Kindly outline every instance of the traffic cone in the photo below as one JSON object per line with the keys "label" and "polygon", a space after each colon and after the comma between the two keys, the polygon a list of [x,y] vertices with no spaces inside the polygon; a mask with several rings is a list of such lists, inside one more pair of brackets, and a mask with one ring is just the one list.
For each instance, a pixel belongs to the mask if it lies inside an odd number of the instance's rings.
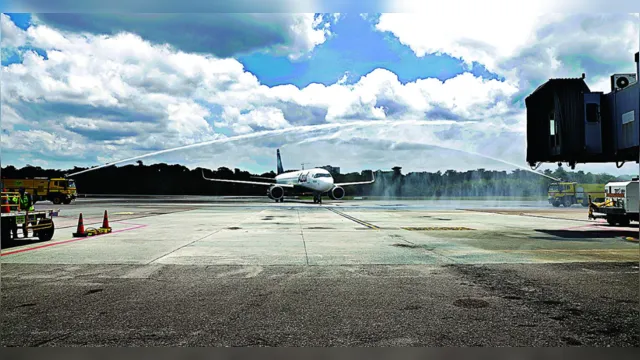
{"label": "traffic cone", "polygon": [[107,210],[105,210],[103,220],[102,226],[100,229],[101,231],[106,232],[111,232],[111,228],[109,225],[108,215]]}
{"label": "traffic cone", "polygon": [[83,218],[82,213],[80,213],[77,228],[77,230],[74,234],[73,232],[73,237],[85,237],[87,236],[87,232],[85,230],[83,222]]}

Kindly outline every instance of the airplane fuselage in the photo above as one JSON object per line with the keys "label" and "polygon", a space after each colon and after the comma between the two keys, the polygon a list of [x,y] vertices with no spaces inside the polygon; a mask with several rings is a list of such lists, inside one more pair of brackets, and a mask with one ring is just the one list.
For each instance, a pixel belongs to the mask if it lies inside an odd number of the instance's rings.
{"label": "airplane fuselage", "polygon": [[310,191],[323,193],[331,190],[334,186],[334,179],[328,171],[323,169],[314,168],[314,169],[295,171],[281,174],[276,176],[276,183],[273,185],[284,184],[298,186],[310,190]]}

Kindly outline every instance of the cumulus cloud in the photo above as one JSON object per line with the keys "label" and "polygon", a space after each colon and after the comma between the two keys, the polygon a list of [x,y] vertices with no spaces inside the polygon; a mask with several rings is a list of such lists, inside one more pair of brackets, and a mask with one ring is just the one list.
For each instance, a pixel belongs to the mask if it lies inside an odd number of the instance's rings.
{"label": "cumulus cloud", "polygon": [[161,45],[168,44],[183,52],[213,54],[219,57],[229,57],[259,51],[266,51],[286,55],[293,59],[297,59],[310,52],[317,46],[325,42],[331,33],[330,29],[331,23],[336,21],[336,15],[259,13],[255,14],[235,13],[169,14],[100,14],[96,13],[79,15],[53,12],[37,15],[38,22],[59,29],[72,32],[85,32],[100,35],[106,34],[115,35],[125,32],[137,34],[152,43]]}
{"label": "cumulus cloud", "polygon": [[[614,72],[634,71],[633,54],[638,51],[640,25],[637,14],[544,14],[534,11],[517,13],[481,10],[456,12],[452,7],[457,5],[443,2],[438,9],[418,14],[382,14],[375,26],[377,30],[390,33],[420,56],[431,54],[446,54],[460,59],[469,65],[475,62],[483,65],[489,70],[515,82],[521,91],[528,92],[550,77],[579,77],[583,71],[595,83]],[[442,10],[455,15],[455,22],[448,16],[442,16]]]}
{"label": "cumulus cloud", "polygon": [[1,14],[0,22],[0,26],[1,40],[0,45],[3,47],[18,47],[24,45],[26,41],[26,36],[22,30],[15,25],[7,15]]}
{"label": "cumulus cloud", "polygon": [[286,128],[291,126],[284,117],[282,110],[272,107],[267,106],[252,110],[246,113],[241,113],[240,109],[236,107],[225,107],[221,121],[215,123],[216,126],[223,126],[230,127],[238,134],[244,134],[258,130],[273,130]]}

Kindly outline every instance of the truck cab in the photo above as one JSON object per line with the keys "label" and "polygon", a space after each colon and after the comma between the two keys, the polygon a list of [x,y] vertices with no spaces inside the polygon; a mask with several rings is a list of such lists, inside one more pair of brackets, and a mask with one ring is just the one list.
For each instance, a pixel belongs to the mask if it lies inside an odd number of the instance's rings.
{"label": "truck cab", "polygon": [[557,182],[549,185],[548,190],[548,202],[555,207],[559,207],[561,204],[565,207],[569,207],[575,203],[575,183],[563,182]]}
{"label": "truck cab", "polygon": [[49,200],[56,204],[64,203],[65,204],[69,204],[73,200],[77,198],[77,192],[75,183],[73,179],[57,178],[53,178],[49,180],[48,199]]}

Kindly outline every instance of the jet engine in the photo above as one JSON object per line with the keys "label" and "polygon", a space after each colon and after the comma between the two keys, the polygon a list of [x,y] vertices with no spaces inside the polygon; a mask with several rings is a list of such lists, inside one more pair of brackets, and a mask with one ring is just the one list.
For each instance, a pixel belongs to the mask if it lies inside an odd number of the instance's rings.
{"label": "jet engine", "polygon": [[273,186],[272,188],[271,186],[267,193],[268,197],[272,199],[277,201],[283,198],[284,196],[284,190],[282,187],[278,186]]}
{"label": "jet engine", "polygon": [[340,200],[344,197],[345,193],[345,191],[342,187],[338,186],[334,186],[328,193],[328,196],[333,200]]}

